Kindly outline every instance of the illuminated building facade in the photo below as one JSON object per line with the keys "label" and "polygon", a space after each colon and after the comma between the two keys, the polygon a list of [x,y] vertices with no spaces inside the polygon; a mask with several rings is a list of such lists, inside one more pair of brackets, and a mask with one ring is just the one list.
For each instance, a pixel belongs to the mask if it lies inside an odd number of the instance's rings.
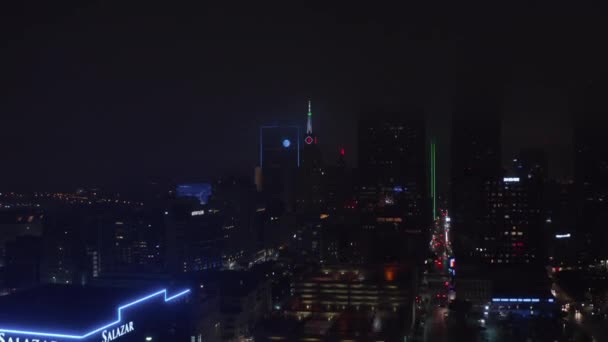
{"label": "illuminated building facade", "polygon": [[266,324],[261,324],[256,335],[256,340],[278,340],[343,341],[348,340],[357,341],[361,340],[380,341],[403,341],[414,319],[412,315],[414,299],[413,292],[414,284],[413,271],[403,267],[392,266],[356,267],[345,266],[325,267],[296,276],[291,287],[292,297],[285,307],[284,315],[271,317]]}
{"label": "illuminated building facade", "polygon": [[483,211],[487,214],[481,223],[484,228],[481,234],[479,244],[472,252],[480,258],[483,262],[493,264],[528,264],[538,262],[540,250],[539,246],[541,237],[541,226],[536,224],[541,214],[540,209],[535,202],[530,200],[530,194],[527,189],[525,181],[517,177],[503,177],[503,180],[486,181],[484,193],[486,206]]}
{"label": "illuminated building facade", "polygon": [[402,267],[388,265],[383,267],[371,268],[337,267],[326,267],[315,273],[302,275],[293,283],[292,292],[298,304],[290,310],[297,315],[305,315],[317,312],[323,312],[329,314],[346,310],[348,308],[357,308],[363,310],[395,310],[399,308],[408,308],[413,300],[410,286],[412,279],[410,274]]}

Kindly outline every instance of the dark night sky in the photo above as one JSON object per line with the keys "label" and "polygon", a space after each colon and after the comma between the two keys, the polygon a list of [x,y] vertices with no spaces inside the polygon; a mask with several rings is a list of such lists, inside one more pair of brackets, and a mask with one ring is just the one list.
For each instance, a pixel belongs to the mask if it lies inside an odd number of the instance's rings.
{"label": "dark night sky", "polygon": [[251,2],[235,3],[198,1],[188,4],[165,1],[80,1],[60,2],[39,1],[22,4],[3,4],[0,53],[0,143],[2,147],[0,189],[26,189],[72,187],[79,185],[141,183],[155,178],[198,179],[227,172],[250,175],[256,162],[257,125],[279,119],[304,124],[307,98],[313,99],[316,127],[329,160],[340,145],[354,152],[356,118],[362,108],[380,108],[407,113],[422,107],[428,119],[430,133],[438,137],[442,167],[447,170],[446,153],[453,98],[463,92],[469,95],[495,88],[505,102],[498,114],[504,117],[505,160],[521,146],[545,147],[550,157],[550,168],[555,177],[571,174],[571,137],[568,107],[587,82],[605,71],[605,19],[594,8],[548,7],[501,7],[423,4],[341,5],[282,2]]}

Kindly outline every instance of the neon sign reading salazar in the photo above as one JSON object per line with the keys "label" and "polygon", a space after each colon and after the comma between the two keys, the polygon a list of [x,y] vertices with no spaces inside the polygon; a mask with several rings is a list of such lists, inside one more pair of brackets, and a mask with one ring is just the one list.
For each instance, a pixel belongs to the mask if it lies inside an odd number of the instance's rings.
{"label": "neon sign reading salazar", "polygon": [[49,332],[9,329],[0,327],[0,342],[57,342],[65,340],[83,340],[101,333],[101,342],[108,342],[113,341],[124,335],[134,331],[134,325],[132,321],[122,323],[122,311],[146,301],[158,297],[162,297],[166,303],[190,293],[189,289],[180,292],[169,297],[166,289],[151,294],[121,306],[117,310],[117,319],[110,323],[95,329],[83,335],[77,335],[53,332]]}
{"label": "neon sign reading salazar", "polygon": [[124,324],[108,331],[109,330],[104,330],[102,333],[102,342],[107,342],[112,341],[124,335],[133,331],[134,331],[133,321],[132,323],[132,321],[127,324]]}

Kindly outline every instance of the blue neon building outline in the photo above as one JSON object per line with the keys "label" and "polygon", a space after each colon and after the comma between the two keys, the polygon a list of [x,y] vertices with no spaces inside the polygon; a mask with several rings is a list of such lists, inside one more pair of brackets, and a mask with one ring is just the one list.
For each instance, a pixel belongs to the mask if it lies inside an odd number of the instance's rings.
{"label": "blue neon building outline", "polygon": [[164,301],[165,303],[187,294],[192,290],[187,289],[169,297],[167,295],[167,290],[163,289],[141,298],[121,306],[117,307],[117,320],[106,324],[82,335],[76,335],[47,332],[43,332],[27,331],[15,329],[10,329],[0,328],[0,332],[23,335],[50,337],[69,339],[84,339],[94,334],[109,328],[122,322],[122,310],[128,308],[152,298],[164,295]]}
{"label": "blue neon building outline", "polygon": [[300,167],[300,127],[295,125],[262,125],[264,126],[260,126],[260,139],[259,143],[260,147],[260,167],[264,168],[263,167],[263,129],[274,128],[295,128],[297,137],[296,136],[297,146],[297,167]]}

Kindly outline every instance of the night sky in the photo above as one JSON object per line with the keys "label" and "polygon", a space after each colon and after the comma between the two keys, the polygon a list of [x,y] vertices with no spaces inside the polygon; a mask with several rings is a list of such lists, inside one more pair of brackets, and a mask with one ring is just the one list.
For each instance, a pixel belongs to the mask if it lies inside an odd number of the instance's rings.
{"label": "night sky", "polygon": [[345,146],[350,163],[355,164],[355,124],[359,113],[382,109],[410,114],[423,110],[429,122],[429,132],[439,140],[440,176],[447,180],[447,156],[452,104],[464,92],[470,100],[489,89],[503,99],[500,108],[487,114],[504,116],[504,159],[508,159],[522,146],[542,147],[548,152],[551,175],[561,177],[572,175],[570,113],[578,107],[575,100],[590,82],[606,72],[605,20],[596,9],[549,6],[535,7],[495,7],[485,4],[465,7],[455,2],[445,5],[420,1],[395,5],[376,3],[313,4],[304,2],[194,2],[187,4],[170,1],[36,1],[0,4],[0,98],[1,136],[0,189],[27,190],[69,188],[84,185],[124,185],[159,179],[171,180],[202,179],[223,174],[252,175],[256,162],[258,125],[279,120],[305,125],[307,99],[312,98],[316,132],[320,137],[327,161],[333,161],[339,146]]}

